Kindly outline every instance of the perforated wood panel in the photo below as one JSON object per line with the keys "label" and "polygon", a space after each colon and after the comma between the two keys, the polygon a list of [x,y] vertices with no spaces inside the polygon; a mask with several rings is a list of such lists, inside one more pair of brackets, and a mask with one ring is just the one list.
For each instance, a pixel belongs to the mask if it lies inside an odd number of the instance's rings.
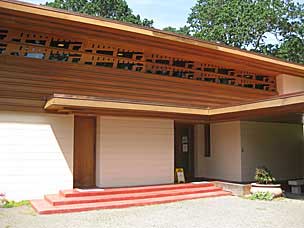
{"label": "perforated wood panel", "polygon": [[151,74],[155,74],[170,77],[175,77],[199,81],[244,87],[267,91],[276,91],[276,80],[274,76],[260,75],[252,72],[242,71],[231,68],[201,62],[191,59],[186,59],[179,56],[170,56],[143,50],[140,48],[134,48],[130,49],[127,44],[126,46],[118,45],[109,41],[73,39],[65,37],[60,37],[44,33],[36,33],[5,28],[0,28],[0,55],[4,55],[17,56],[25,58],[31,58],[42,59],[47,61],[66,62],[87,65],[93,65],[97,67],[120,69]]}

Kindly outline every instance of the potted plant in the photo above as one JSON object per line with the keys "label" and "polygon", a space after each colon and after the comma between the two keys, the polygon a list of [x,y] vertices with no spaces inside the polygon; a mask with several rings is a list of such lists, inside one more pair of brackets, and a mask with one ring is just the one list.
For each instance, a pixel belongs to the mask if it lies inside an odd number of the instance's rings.
{"label": "potted plant", "polygon": [[256,170],[255,177],[256,183],[252,183],[251,186],[250,192],[253,194],[259,193],[262,192],[267,192],[273,194],[274,197],[278,197],[282,195],[282,191],[281,186],[280,184],[275,184],[275,179],[272,175],[270,171],[265,167],[261,167],[263,168],[257,168]]}

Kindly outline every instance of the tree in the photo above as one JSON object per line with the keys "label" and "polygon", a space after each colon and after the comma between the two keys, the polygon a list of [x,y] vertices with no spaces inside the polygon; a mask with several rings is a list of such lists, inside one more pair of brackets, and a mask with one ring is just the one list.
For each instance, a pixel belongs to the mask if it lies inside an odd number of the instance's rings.
{"label": "tree", "polygon": [[[198,0],[196,4],[191,10],[188,20],[191,34],[196,37],[206,40],[220,42],[232,46],[247,49],[258,52],[273,55],[291,61],[302,62],[304,57],[303,50],[303,15],[304,5],[297,4],[290,0]],[[267,38],[271,34],[276,37],[277,43],[267,44]]]}
{"label": "tree", "polygon": [[281,45],[279,46],[275,55],[275,56],[286,59],[286,60],[298,63],[304,64],[304,4],[302,5],[298,5],[294,11],[293,10],[289,11],[294,13],[293,19],[288,21],[283,27],[280,33],[281,38],[283,36]]}
{"label": "tree", "polygon": [[178,29],[177,29],[173,27],[169,26],[164,28],[163,27],[163,31],[171,32],[183,35],[187,35],[190,36],[190,31],[188,26],[181,27]]}
{"label": "tree", "polygon": [[300,38],[296,36],[291,36],[293,37],[290,37],[279,47],[274,55],[274,56],[284,59],[288,61],[297,63],[304,64],[304,37]]}
{"label": "tree", "polygon": [[153,20],[149,20],[145,18],[141,19],[140,15],[134,15],[132,11],[125,0],[55,0],[52,2],[46,2],[46,6],[77,12],[99,17],[103,17],[121,21],[146,26],[151,28],[153,24]]}

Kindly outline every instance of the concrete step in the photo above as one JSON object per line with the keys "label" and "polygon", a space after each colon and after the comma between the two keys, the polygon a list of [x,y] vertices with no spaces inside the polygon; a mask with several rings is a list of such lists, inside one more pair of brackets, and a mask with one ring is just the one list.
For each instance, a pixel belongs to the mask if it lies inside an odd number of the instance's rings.
{"label": "concrete step", "polygon": [[221,191],[222,189],[218,187],[212,186],[211,187],[207,186],[203,186],[198,187],[196,186],[192,188],[183,188],[166,190],[162,190],[156,189],[158,190],[151,191],[143,192],[142,191],[129,193],[129,191],[123,192],[119,190],[119,193],[115,192],[115,194],[110,194],[85,196],[69,197],[65,197],[59,194],[49,195],[45,195],[45,200],[49,202],[52,206],[65,205],[73,204],[92,203],[102,202],[117,201],[123,201],[139,199],[156,198],[171,196],[185,195],[188,194],[203,193]]}
{"label": "concrete step", "polygon": [[195,199],[202,198],[215,197],[231,195],[231,192],[221,191],[213,191],[215,192],[196,193],[181,195],[177,195],[161,197],[150,198],[140,199],[127,200],[115,201],[104,202],[86,203],[75,204],[63,205],[54,206],[44,199],[40,200],[32,200],[31,203],[32,207],[40,214],[51,214],[60,213],[79,212],[93,210],[102,209],[106,209],[125,208],[135,206],[143,206],[147,205],[167,203],[185,200]]}
{"label": "concrete step", "polygon": [[197,188],[206,187],[213,187],[214,185],[213,183],[207,182],[203,182],[195,184],[190,183],[182,184],[176,184],[162,185],[152,186],[134,187],[114,188],[108,189],[104,189],[104,192],[99,189],[87,191],[79,191],[78,189],[62,190],[59,192],[61,196],[67,197],[79,197],[90,196],[105,195],[109,195],[125,193],[130,193],[149,192],[179,189]]}

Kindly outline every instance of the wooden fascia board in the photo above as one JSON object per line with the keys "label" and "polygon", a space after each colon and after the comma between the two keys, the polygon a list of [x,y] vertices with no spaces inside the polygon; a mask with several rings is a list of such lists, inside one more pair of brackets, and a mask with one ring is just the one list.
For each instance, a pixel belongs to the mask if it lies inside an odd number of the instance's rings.
{"label": "wooden fascia board", "polygon": [[248,111],[256,111],[254,110],[282,107],[290,105],[304,104],[304,95],[300,95],[298,96],[289,97],[283,98],[279,98],[271,100],[263,101],[247,104],[222,108],[210,109],[187,108],[179,107],[174,107],[155,105],[141,104],[127,103],[107,101],[78,99],[62,98],[55,97],[48,100],[44,108],[47,110],[61,110],[65,108],[70,109],[68,108],[75,107],[85,109],[85,108],[102,109],[113,109],[126,110],[143,111],[147,111],[169,113],[186,114],[207,116],[211,116],[223,114],[236,113]]}
{"label": "wooden fascia board", "polygon": [[298,96],[283,98],[279,98],[271,100],[263,101],[247,104],[222,108],[210,109],[208,114],[211,116],[221,114],[234,113],[238,112],[251,111],[262,109],[280,107],[304,103],[304,95],[300,95]]}
{"label": "wooden fascia board", "polygon": [[25,3],[12,1],[8,1],[2,0],[0,3],[0,8],[31,14],[49,17],[59,19],[75,22],[93,25],[118,30],[134,33],[151,37],[158,38],[191,45],[195,46],[209,49],[214,50],[234,56],[244,57],[249,59],[253,59],[259,61],[274,65],[278,65],[292,69],[296,71],[304,72],[304,66],[290,63],[276,59],[267,57],[249,52],[223,46],[206,42],[201,41],[194,39],[168,33],[160,31],[142,28],[141,27],[133,26],[108,20],[102,20],[97,18],[65,12],[58,11],[54,9],[39,6],[31,5]]}
{"label": "wooden fascia board", "polygon": [[127,103],[104,101],[85,100],[77,99],[56,98],[52,98],[45,104],[45,109],[49,110],[53,110],[60,109],[66,107],[92,108],[96,109],[96,108],[119,109],[127,110],[142,111],[164,112],[171,113],[185,114],[204,115],[208,115],[208,110],[200,109],[188,108],[176,107],[172,107],[156,105],[139,104]]}

